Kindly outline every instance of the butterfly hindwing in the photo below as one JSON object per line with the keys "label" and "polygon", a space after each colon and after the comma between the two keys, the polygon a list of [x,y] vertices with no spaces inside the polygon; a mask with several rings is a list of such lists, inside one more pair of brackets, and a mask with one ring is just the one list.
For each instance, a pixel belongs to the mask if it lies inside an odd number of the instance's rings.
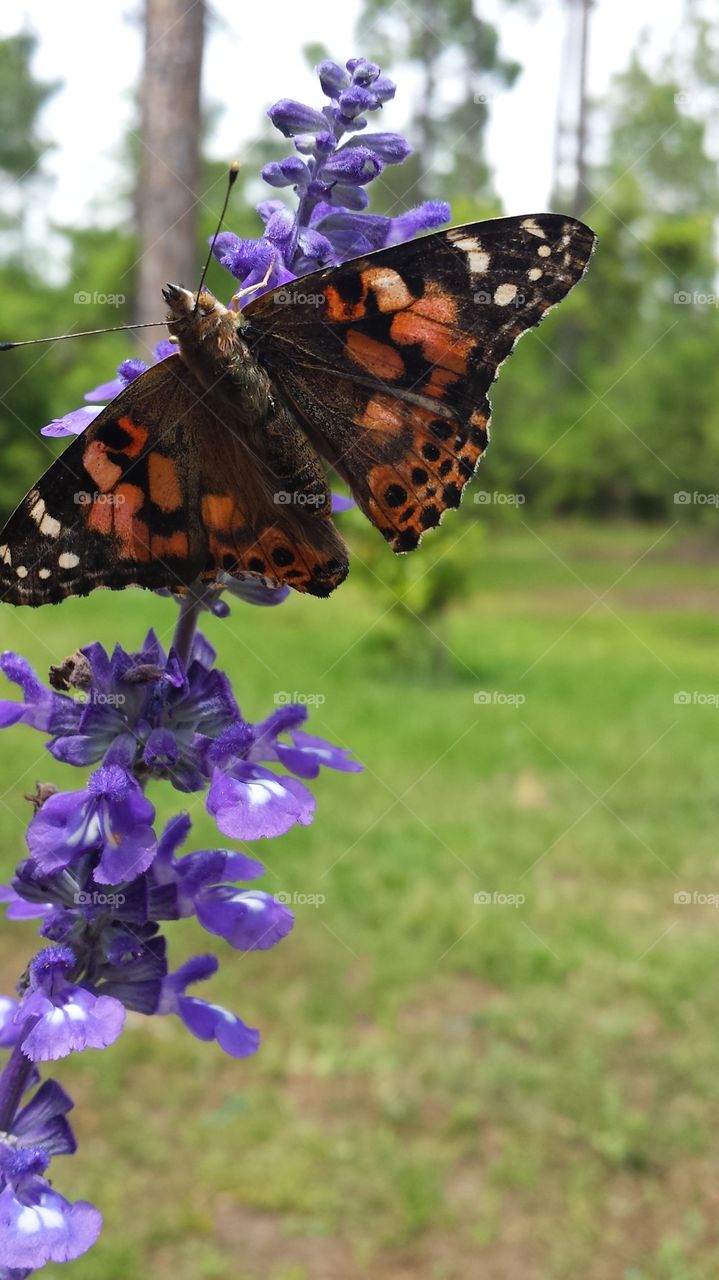
{"label": "butterfly hindwing", "polygon": [[587,266],[596,238],[587,226],[563,215],[540,214],[518,218],[504,218],[457,228],[405,243],[302,278],[249,304],[243,313],[249,324],[243,336],[268,369],[317,449],[348,483],[361,508],[398,552],[416,548],[424,530],[438,524],[446,508],[456,506],[487,445],[490,410],[488,392],[501,364],[519,338],[570,291]]}
{"label": "butterfly hindwing", "polygon": [[221,573],[258,578],[274,586],[287,582],[303,590],[326,596],[348,571],[344,546],[331,522],[329,495],[320,464],[295,424],[289,424],[279,444],[269,427],[265,439],[255,441],[218,395],[205,391],[178,355],[152,367],[117,397],[50,467],[18,507],[0,536],[0,601],[38,606],[102,587],[117,589],[132,585],[181,591],[198,578],[213,583]]}

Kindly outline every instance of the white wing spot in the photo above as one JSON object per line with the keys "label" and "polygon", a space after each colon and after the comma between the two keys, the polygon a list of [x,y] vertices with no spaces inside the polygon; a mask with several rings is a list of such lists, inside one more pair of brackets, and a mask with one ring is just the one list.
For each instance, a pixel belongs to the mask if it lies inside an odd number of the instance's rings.
{"label": "white wing spot", "polygon": [[41,533],[52,538],[57,538],[61,531],[61,523],[56,519],[52,517],[49,513],[45,513],[42,518],[39,524],[39,529]]}
{"label": "white wing spot", "polygon": [[537,252],[539,256],[544,257],[549,257],[551,253],[551,249],[547,244],[543,244],[538,247]]}
{"label": "white wing spot", "polygon": [[452,234],[450,238],[452,242],[457,248],[468,251],[472,250],[476,250],[480,248],[480,244],[476,237],[465,235],[456,235]]}
{"label": "white wing spot", "polygon": [[469,251],[468,256],[470,271],[473,274],[484,274],[489,270],[490,264],[490,256],[486,251],[478,250]]}
{"label": "white wing spot", "polygon": [[467,253],[471,274],[483,274],[489,269],[490,261],[490,255],[482,249],[478,239],[470,236],[462,236],[452,239],[453,244],[459,249]]}
{"label": "white wing spot", "polygon": [[523,220],[521,224],[522,228],[531,234],[542,239],[546,238],[546,232],[537,224],[535,220],[531,218],[528,218]]}
{"label": "white wing spot", "polygon": [[6,544],[3,544],[0,548],[0,559],[4,563],[10,565],[12,562],[10,550]]}
{"label": "white wing spot", "polygon": [[542,268],[534,267],[529,270],[527,274],[530,281],[535,281],[541,278],[543,274]]}
{"label": "white wing spot", "polygon": [[22,579],[28,576],[28,570],[24,565],[19,565],[16,569],[16,573],[17,577]]}
{"label": "white wing spot", "polygon": [[79,558],[75,553],[63,552],[58,556],[58,564],[61,569],[73,569],[80,563]]}
{"label": "white wing spot", "polygon": [[51,575],[51,570],[47,568],[41,568],[38,573],[39,578],[44,580],[48,579]]}
{"label": "white wing spot", "polygon": [[505,283],[498,286],[494,293],[494,302],[498,305],[505,306],[511,303],[515,298],[517,294],[517,285]]}
{"label": "white wing spot", "polygon": [[29,512],[30,517],[39,525],[45,514],[45,504],[42,498],[38,498],[37,500],[31,508]]}

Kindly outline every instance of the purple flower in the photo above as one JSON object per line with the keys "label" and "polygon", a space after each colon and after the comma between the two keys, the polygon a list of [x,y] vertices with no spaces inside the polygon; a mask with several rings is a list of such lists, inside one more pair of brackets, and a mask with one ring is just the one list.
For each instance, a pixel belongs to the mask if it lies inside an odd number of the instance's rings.
{"label": "purple flower", "polygon": [[218,965],[214,956],[196,956],[188,961],[175,973],[167,977],[163,986],[163,995],[159,1012],[165,1014],[173,1013],[180,1017],[189,1031],[198,1038],[204,1041],[216,1040],[219,1046],[232,1057],[241,1058],[252,1055],[259,1048],[260,1038],[258,1031],[249,1027],[237,1016],[219,1006],[185,995],[186,987],[195,982],[206,980],[216,972]]}
{"label": "purple flower", "polygon": [[[57,419],[53,419],[49,424],[41,429],[41,434],[45,436],[58,437],[69,435],[81,434],[85,429],[104,408],[104,404],[117,396],[149,367],[145,362],[131,357],[120,364],[115,378],[94,388],[85,395],[86,400],[102,402],[84,406],[72,411]],[[167,339],[163,339],[155,345],[153,364],[175,353],[178,348]]]}
{"label": "purple flower", "polygon": [[19,1029],[15,1021],[15,1015],[19,1006],[18,1001],[12,997],[0,995],[0,1049],[12,1048],[16,1042],[19,1034]]}
{"label": "purple flower", "polygon": [[[301,732],[296,727],[307,719],[307,709],[305,705],[289,704],[279,709],[255,727],[254,739],[248,755],[249,759],[255,761],[277,761],[285,768],[300,777],[310,779],[317,776],[322,766],[345,772],[362,772],[362,765],[351,759],[348,750],[337,747],[321,738]],[[288,734],[290,742],[286,743],[279,741],[282,734]]]}
{"label": "purple flower", "polygon": [[96,851],[101,855],[93,876],[99,884],[118,884],[137,875],[149,866],[156,851],[156,840],[151,824],[154,818],[154,809],[131,774],[121,764],[111,763],[103,766],[91,775],[86,789],[74,792],[59,792],[49,798],[33,818],[26,834],[30,856],[41,874],[68,865],[87,852]]}
{"label": "purple flower", "polygon": [[196,905],[198,919],[205,929],[223,938],[233,947],[242,951],[265,950],[272,947],[289,933],[294,924],[294,917],[285,905],[271,895],[259,890],[242,891],[227,885],[208,886],[197,898]]}
{"label": "purple flower", "polygon": [[307,825],[312,821],[315,807],[314,797],[302,784],[291,778],[281,778],[260,766],[237,760],[226,770],[215,768],[206,801],[206,807],[222,833],[237,839],[250,840],[275,837],[284,834],[296,824]]}
{"label": "purple flower", "polygon": [[42,1083],[28,1102],[18,1110],[9,1131],[15,1139],[17,1145],[21,1147],[41,1147],[48,1155],[73,1154],[77,1146],[75,1138],[65,1114],[75,1107],[72,1099],[56,1081],[49,1079]]}
{"label": "purple flower", "polygon": [[122,1032],[126,1012],[119,1001],[108,995],[95,996],[88,989],[69,982],[67,975],[75,968],[76,958],[69,947],[49,947],[38,953],[29,966],[30,988],[21,1001],[15,1020],[18,1024],[30,1018],[37,1019],[22,1041],[23,1052],[33,1061],[54,1060],[88,1048],[103,1048],[113,1043]]}
{"label": "purple flower", "polygon": [[0,1145],[0,1171],[4,1184],[0,1197],[0,1261],[5,1268],[38,1270],[50,1261],[63,1262],[70,1261],[82,1255],[97,1241],[103,1220],[98,1210],[88,1202],[78,1201],[72,1204],[52,1188],[42,1175],[47,1167],[49,1157],[41,1147],[17,1149]]}
{"label": "purple flower", "polygon": [[43,686],[28,662],[20,655],[8,651],[0,655],[0,671],[10,680],[20,686],[23,694],[23,703],[0,699],[0,728],[9,727],[18,723],[22,723],[50,734],[58,734],[74,729],[78,722],[80,714],[72,698],[50,691]]}

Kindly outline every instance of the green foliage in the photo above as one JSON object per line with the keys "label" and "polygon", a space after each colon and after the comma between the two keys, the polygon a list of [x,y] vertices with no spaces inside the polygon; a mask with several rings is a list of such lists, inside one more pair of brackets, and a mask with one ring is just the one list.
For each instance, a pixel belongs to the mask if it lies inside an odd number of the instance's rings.
{"label": "green foliage", "polygon": [[[590,178],[593,202],[585,215],[600,240],[584,284],[538,332],[526,338],[504,372],[494,395],[496,422],[508,425],[500,448],[490,454],[490,469],[507,488],[524,487],[532,512],[586,512],[654,517],[676,514],[674,493],[714,491],[719,455],[718,372],[716,358],[716,251],[713,220],[719,204],[719,185],[708,147],[706,118],[687,113],[687,80],[676,65],[657,75],[634,56],[627,71],[617,77],[605,110],[609,131],[608,159]],[[682,513],[697,519],[715,510],[693,502]]]}
{"label": "green foliage", "polygon": [[382,176],[386,207],[394,209],[427,198],[470,201],[475,219],[495,202],[483,143],[493,94],[512,85],[522,68],[502,55],[497,27],[477,16],[472,0],[454,0],[438,5],[432,0],[422,0],[409,6],[392,7],[383,0],[364,0],[356,32],[365,56],[373,57],[394,77],[401,81],[403,64],[411,65],[420,82],[412,103],[409,136],[416,152],[403,165],[387,170]]}
{"label": "green foliage", "polygon": [[0,41],[0,171],[15,182],[23,182],[32,177],[41,158],[48,145],[39,134],[37,128],[37,116],[47,101],[59,88],[59,83],[41,83],[33,76],[30,63],[37,43],[35,37],[28,34],[21,34]]}

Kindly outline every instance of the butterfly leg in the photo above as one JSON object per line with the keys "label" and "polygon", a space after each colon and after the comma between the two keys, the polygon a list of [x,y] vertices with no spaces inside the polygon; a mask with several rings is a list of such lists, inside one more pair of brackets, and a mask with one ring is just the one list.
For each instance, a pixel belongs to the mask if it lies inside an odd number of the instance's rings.
{"label": "butterfly leg", "polygon": [[275,265],[275,257],[273,253],[268,267],[264,277],[261,281],[241,289],[232,296],[231,303],[238,303],[243,298],[253,293],[265,289],[268,283]]}

